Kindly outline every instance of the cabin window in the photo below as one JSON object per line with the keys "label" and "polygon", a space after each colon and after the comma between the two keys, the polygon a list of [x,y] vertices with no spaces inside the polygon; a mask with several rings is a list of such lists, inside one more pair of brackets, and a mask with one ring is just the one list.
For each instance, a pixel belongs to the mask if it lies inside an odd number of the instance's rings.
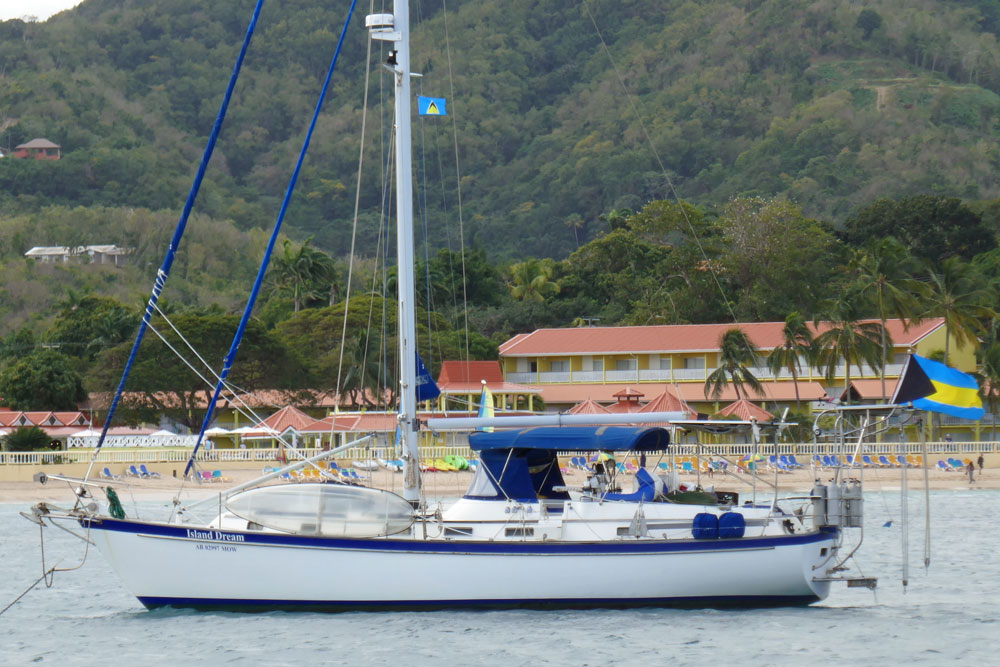
{"label": "cabin window", "polygon": [[446,527],[444,534],[446,537],[455,536],[460,536],[465,537],[472,536],[473,529],[470,525],[470,527]]}
{"label": "cabin window", "polygon": [[570,362],[567,360],[561,360],[559,361],[554,361],[550,362],[550,372],[569,372],[570,368]]}
{"label": "cabin window", "polygon": [[506,537],[532,537],[534,534],[534,528],[524,528],[518,527],[516,528],[506,528],[505,533]]}

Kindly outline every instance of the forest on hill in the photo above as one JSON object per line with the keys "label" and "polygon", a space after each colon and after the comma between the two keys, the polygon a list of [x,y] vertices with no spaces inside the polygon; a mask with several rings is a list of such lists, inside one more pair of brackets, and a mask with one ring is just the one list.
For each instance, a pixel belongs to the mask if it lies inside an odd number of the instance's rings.
{"label": "forest on hill", "polygon": [[[953,325],[991,345],[999,266],[1000,0],[921,1],[627,0],[473,2],[413,1],[416,92],[448,98],[449,115],[415,123],[421,351],[434,372],[445,358],[495,358],[498,344],[511,335],[545,326],[830,319],[956,315]],[[0,391],[8,401],[32,382],[66,387],[65,396],[112,389],[202,152],[254,1],[87,0],[44,23],[0,22],[0,149],[42,136],[63,147],[60,161],[0,159]],[[363,404],[363,389],[393,388],[394,271],[385,192],[391,101],[378,43],[371,58],[359,8],[341,59],[270,270],[238,380],[243,388],[345,389]],[[167,290],[162,310],[220,358],[257,268],[349,4],[291,0],[267,4]],[[112,244],[132,250],[125,267],[24,259],[29,247]],[[163,341],[149,339],[138,385],[150,393],[202,391],[184,370],[167,372]],[[357,250],[350,256],[358,155],[363,154]],[[888,307],[883,288],[890,283],[907,295]]]}
{"label": "forest on hill", "polygon": [[[457,173],[460,177],[464,242],[487,248],[491,258],[563,257],[601,231],[600,215],[622,207],[637,210],[650,201],[673,198],[668,179],[683,199],[714,210],[736,195],[787,196],[814,218],[837,224],[875,199],[930,194],[980,201],[1000,197],[997,180],[1000,71],[997,0],[920,1],[683,0],[513,0],[506,3],[414,1],[413,50],[418,92],[449,98],[450,116],[422,121],[415,131],[421,187],[433,246],[455,248],[459,240]],[[0,22],[0,147],[7,148],[43,136],[64,147],[58,165],[8,161],[0,167],[0,200],[3,212],[34,212],[48,205],[180,209],[255,2],[204,3],[197,0],[88,0],[44,23]],[[246,230],[272,223],[349,4],[289,0],[265,5],[197,210]],[[367,63],[363,10],[358,7],[288,220],[291,234],[340,257],[349,248],[366,71],[371,70],[361,214],[361,240],[375,242],[379,227],[390,102],[381,42]]]}

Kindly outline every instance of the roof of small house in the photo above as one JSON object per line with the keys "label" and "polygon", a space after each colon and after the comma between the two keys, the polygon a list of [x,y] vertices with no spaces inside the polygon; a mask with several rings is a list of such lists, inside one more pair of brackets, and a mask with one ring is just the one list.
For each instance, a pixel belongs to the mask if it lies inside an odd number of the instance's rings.
{"label": "roof of small house", "polygon": [[42,149],[43,148],[61,148],[60,146],[44,138],[36,138],[15,147],[19,149],[25,148],[29,149],[36,148]]}

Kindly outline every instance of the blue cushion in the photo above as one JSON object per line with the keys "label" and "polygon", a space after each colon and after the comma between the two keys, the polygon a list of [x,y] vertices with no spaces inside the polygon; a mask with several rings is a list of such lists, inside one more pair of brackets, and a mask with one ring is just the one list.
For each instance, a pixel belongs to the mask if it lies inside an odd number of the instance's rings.
{"label": "blue cushion", "polygon": [[709,513],[697,513],[694,518],[692,528],[692,534],[695,539],[715,539],[719,537],[719,523],[718,518],[715,514]]}
{"label": "blue cushion", "polygon": [[731,512],[725,512],[718,518],[718,536],[721,538],[742,538],[745,533],[745,529],[746,525],[745,518],[741,513]]}

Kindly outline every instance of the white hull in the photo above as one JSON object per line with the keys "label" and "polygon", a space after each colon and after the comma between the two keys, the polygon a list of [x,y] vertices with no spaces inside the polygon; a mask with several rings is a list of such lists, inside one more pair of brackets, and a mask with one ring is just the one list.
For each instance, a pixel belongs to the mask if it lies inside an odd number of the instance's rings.
{"label": "white hull", "polygon": [[514,541],[484,542],[382,538],[358,540],[293,536],[259,532],[188,528],[176,525],[102,519],[92,525],[90,535],[126,585],[146,606],[246,609],[348,609],[472,607],[707,606],[750,606],[806,604],[826,598],[830,582],[813,581],[829,566],[831,553],[838,541],[838,532],[715,540],[669,539],[622,539],[610,543]]}

